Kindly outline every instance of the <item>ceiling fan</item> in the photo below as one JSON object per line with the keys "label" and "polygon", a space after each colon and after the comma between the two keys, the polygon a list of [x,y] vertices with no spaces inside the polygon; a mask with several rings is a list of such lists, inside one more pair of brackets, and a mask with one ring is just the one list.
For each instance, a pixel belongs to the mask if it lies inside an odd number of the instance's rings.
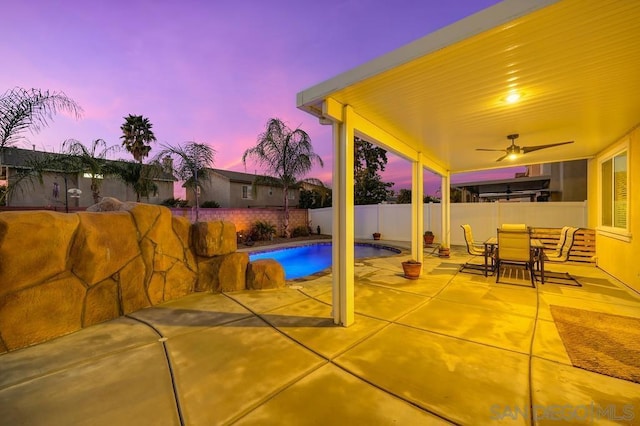
{"label": "ceiling fan", "polygon": [[550,144],[533,146],[522,146],[515,145],[515,141],[519,136],[519,134],[511,134],[506,137],[511,141],[511,145],[504,149],[495,149],[477,148],[476,151],[491,151],[504,152],[506,153],[495,161],[499,162],[505,159],[505,158],[514,159],[526,153],[542,149],[573,143],[575,141],[570,141]]}

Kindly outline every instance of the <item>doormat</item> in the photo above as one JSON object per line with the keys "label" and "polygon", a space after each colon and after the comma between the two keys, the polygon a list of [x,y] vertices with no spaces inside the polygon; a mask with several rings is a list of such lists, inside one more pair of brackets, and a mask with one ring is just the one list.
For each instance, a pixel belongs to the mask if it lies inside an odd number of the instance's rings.
{"label": "doormat", "polygon": [[640,383],[640,319],[636,318],[558,306],[550,305],[551,313],[565,348],[572,363],[576,367],[606,375],[630,381]]}

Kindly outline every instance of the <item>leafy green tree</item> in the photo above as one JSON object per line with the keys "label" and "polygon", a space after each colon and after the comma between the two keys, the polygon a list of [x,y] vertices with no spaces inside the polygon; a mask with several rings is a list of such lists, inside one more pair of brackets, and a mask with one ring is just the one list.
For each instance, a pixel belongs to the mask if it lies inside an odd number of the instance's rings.
{"label": "leafy green tree", "polygon": [[412,200],[412,190],[406,189],[400,189],[397,198],[396,203],[399,204],[411,204]]}
{"label": "leafy green tree", "polygon": [[87,147],[79,141],[72,139],[64,141],[62,148],[64,152],[77,157],[82,167],[82,172],[91,174],[91,184],[90,186],[94,203],[100,202],[100,190],[104,177],[109,170],[106,156],[111,152],[117,151],[118,147],[113,146],[109,148],[103,139],[97,139],[93,141],[90,147]]}
{"label": "leafy green tree", "polygon": [[354,202],[356,205],[373,204],[377,204],[385,201],[394,194],[390,188],[394,186],[392,182],[383,182],[379,173],[385,170],[385,167],[388,161],[385,150],[355,136],[354,141]]}
{"label": "leafy green tree", "polygon": [[331,191],[328,187],[325,191],[321,191],[317,189],[307,190],[301,189],[299,197],[299,208],[314,209],[326,207],[331,207],[332,203],[331,196]]}
{"label": "leafy green tree", "polygon": [[276,178],[283,189],[284,213],[284,234],[286,238],[290,238],[289,221],[289,189],[297,186],[300,178],[310,171],[315,162],[323,166],[322,159],[314,152],[309,135],[303,130],[299,128],[292,130],[284,122],[277,118],[270,118],[267,123],[265,132],[259,135],[256,146],[245,151],[242,158],[245,167],[248,158],[254,159],[258,165],[264,168],[265,172],[273,178]]}
{"label": "leafy green tree", "polygon": [[[412,190],[408,189],[400,189],[396,202],[399,204],[411,204],[412,200]],[[431,202],[436,203],[440,203],[440,199],[429,195],[423,195],[423,203],[427,203]]]}
{"label": "leafy green tree", "polygon": [[194,142],[188,142],[184,147],[180,146],[165,146],[158,156],[158,160],[167,156],[172,157],[174,166],[173,171],[179,180],[183,181],[186,188],[191,188],[194,193],[195,201],[196,221],[199,221],[199,210],[200,206],[198,198],[198,188],[202,187],[201,181],[207,178],[208,170],[213,166],[215,150],[208,145]]}
{"label": "leafy green tree", "polygon": [[122,145],[126,150],[132,154],[134,158],[138,163],[142,164],[144,158],[148,156],[151,150],[150,142],[156,142],[156,138],[152,130],[152,125],[149,120],[141,115],[130,115],[125,118],[125,122],[121,127],[123,134],[120,138],[122,139]]}

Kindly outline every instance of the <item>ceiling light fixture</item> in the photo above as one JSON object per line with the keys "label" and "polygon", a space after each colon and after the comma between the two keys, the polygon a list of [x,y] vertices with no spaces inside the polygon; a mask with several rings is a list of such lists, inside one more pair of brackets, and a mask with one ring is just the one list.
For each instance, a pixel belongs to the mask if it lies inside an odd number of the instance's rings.
{"label": "ceiling light fixture", "polygon": [[505,99],[507,103],[511,103],[510,104],[518,102],[521,98],[521,97],[520,93],[516,92],[512,92],[508,94]]}

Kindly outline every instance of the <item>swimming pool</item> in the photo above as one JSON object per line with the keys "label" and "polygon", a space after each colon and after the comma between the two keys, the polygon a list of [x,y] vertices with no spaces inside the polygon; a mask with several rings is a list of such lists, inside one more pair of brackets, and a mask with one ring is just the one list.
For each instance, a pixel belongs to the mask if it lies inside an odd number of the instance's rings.
{"label": "swimming pool", "polygon": [[[281,263],[285,271],[285,278],[290,279],[301,278],[324,270],[330,267],[332,263],[332,247],[331,243],[319,243],[301,246],[256,252],[249,255],[250,261],[261,259],[274,259]],[[378,245],[355,243],[355,258],[380,257],[394,255],[401,252],[399,249]]]}

